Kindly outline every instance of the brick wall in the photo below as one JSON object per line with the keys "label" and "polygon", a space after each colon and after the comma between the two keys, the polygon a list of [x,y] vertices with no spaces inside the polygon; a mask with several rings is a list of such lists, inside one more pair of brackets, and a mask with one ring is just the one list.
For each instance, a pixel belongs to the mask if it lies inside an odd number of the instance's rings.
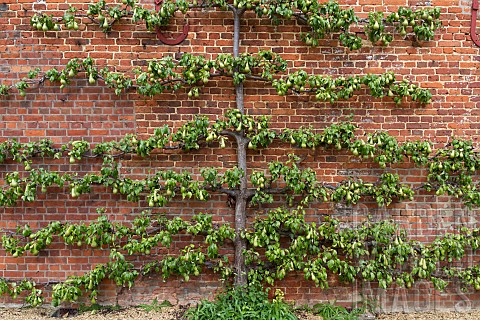
{"label": "brick wall", "polygon": [[[343,0],[340,5],[353,8],[363,18],[372,10],[392,11],[401,6],[441,6],[443,27],[432,42],[418,43],[398,37],[387,47],[373,47],[366,41],[362,49],[354,52],[337,45],[336,35],[328,36],[318,48],[309,48],[299,38],[307,28],[292,21],[285,21],[276,27],[270,21],[247,14],[242,24],[241,52],[255,52],[260,49],[271,49],[289,61],[289,70],[303,69],[312,73],[336,75],[377,73],[391,71],[433,92],[433,102],[425,106],[407,102],[397,106],[389,99],[375,99],[363,93],[349,100],[332,104],[320,102],[309,96],[280,97],[262,83],[246,82],[246,112],[253,115],[270,115],[274,128],[309,126],[320,129],[332,123],[350,119],[364,131],[385,130],[403,140],[427,138],[441,145],[453,135],[477,140],[480,123],[478,105],[480,90],[478,51],[469,37],[471,0],[422,1],[406,0]],[[214,119],[235,106],[234,88],[229,80],[210,81],[197,99],[190,99],[184,91],[147,98],[132,93],[117,95],[103,85],[93,86],[78,78],[72,85],[62,90],[56,85],[46,83],[28,90],[26,97],[14,94],[0,100],[0,139],[16,138],[23,142],[49,138],[60,144],[76,139],[84,139],[93,143],[118,139],[130,132],[147,137],[156,127],[168,124],[176,128],[199,113]],[[61,67],[71,58],[93,57],[99,64],[125,71],[144,64],[145,60],[189,51],[211,58],[222,52],[232,52],[233,19],[231,13],[212,10],[189,12],[187,18],[190,28],[189,37],[178,46],[165,46],[141,24],[136,25],[127,20],[115,25],[111,33],[105,34],[92,24],[77,31],[45,32],[32,31],[28,19],[38,10],[61,16],[68,5],[63,1],[6,0],[0,4],[0,79],[3,83],[24,77],[35,66],[45,70],[55,66]],[[464,310],[478,306],[478,294],[461,291],[458,285],[451,286],[447,292],[438,293],[425,283],[419,283],[407,291],[398,288],[379,290],[374,284],[360,283],[348,286],[333,282],[329,290],[321,290],[299,275],[290,277],[277,285],[285,290],[287,299],[310,304],[326,300],[351,304],[367,299],[374,301],[385,311],[455,308]],[[469,211],[453,199],[425,194],[415,196],[415,201],[395,204],[385,209],[368,202],[351,207],[325,205],[315,206],[309,211],[309,219],[318,220],[322,214],[328,213],[354,224],[371,215],[373,220],[393,219],[420,240],[432,240],[434,236],[461,226],[477,226],[477,210]],[[53,220],[88,221],[97,218],[96,208],[105,207],[111,220],[128,223],[137,214],[148,207],[145,202],[133,203],[100,187],[77,199],[70,198],[68,190],[51,188],[33,203],[20,203],[17,207],[0,209],[0,229],[9,230],[26,223],[38,228]],[[60,242],[36,257],[28,255],[15,259],[0,251],[0,276],[15,279],[34,278],[38,283],[64,279],[69,275],[82,273],[108,258],[101,251],[84,248],[71,249]],[[142,279],[132,290],[117,287],[112,283],[103,284],[100,302],[134,304],[156,299],[183,303],[209,296],[221,285],[216,276],[207,273],[188,283],[176,278],[165,283],[159,278]],[[143,176],[158,168],[190,170],[197,174],[203,166],[232,167],[236,162],[233,148],[205,148],[192,152],[162,152],[147,160],[129,159],[122,162],[122,174],[126,176]],[[306,158],[302,164],[315,169],[326,182],[339,181],[349,176],[374,176],[384,172],[372,163],[352,161],[347,154],[321,150],[311,151],[295,151]],[[168,207],[154,210],[185,217],[201,212],[213,213],[217,221],[233,222],[233,210],[226,205],[226,197],[219,195],[206,203],[176,201]],[[248,152],[250,168],[266,168],[267,161],[286,160],[291,148],[281,144],[272,149]],[[90,171],[98,165],[87,160],[74,165],[59,161],[36,159],[33,165],[72,171]],[[405,182],[419,186],[425,173],[406,164],[389,169],[400,173]],[[12,161],[0,165],[0,181],[8,171],[21,169]],[[249,208],[251,218],[265,208]],[[152,8],[152,3],[144,0],[143,4]],[[184,19],[180,17],[175,21],[181,25]],[[83,5],[70,0],[68,4]]]}

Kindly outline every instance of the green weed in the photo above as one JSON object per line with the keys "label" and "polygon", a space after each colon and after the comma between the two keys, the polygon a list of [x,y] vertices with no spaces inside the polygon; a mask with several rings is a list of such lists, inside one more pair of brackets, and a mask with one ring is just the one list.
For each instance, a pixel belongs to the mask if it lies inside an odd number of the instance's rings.
{"label": "green weed", "polygon": [[185,316],[189,320],[264,320],[297,320],[297,317],[293,314],[290,306],[283,301],[283,296],[279,295],[272,302],[268,298],[268,294],[257,286],[246,286],[248,287],[235,288],[218,295],[213,302],[204,300],[194,308],[188,310]]}

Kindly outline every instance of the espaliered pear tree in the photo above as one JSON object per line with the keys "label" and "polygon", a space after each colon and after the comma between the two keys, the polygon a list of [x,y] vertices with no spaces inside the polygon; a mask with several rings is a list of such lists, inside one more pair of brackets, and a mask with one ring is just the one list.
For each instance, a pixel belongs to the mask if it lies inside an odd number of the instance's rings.
{"label": "espaliered pear tree", "polygon": [[[158,11],[144,9],[135,0],[125,0],[116,6],[100,1],[90,4],[86,13],[72,6],[61,17],[54,17],[45,13],[32,15],[31,26],[40,31],[78,30],[80,23],[96,24],[105,32],[112,30],[120,19],[129,18],[134,22],[143,22],[151,30],[168,24],[175,13],[211,7],[232,12],[234,18],[232,54],[220,54],[211,60],[199,55],[185,54],[177,60],[169,56],[147,62],[147,66],[122,73],[100,65],[91,58],[70,60],[64,67],[47,70],[34,69],[21,81],[0,85],[0,95],[7,95],[17,90],[22,97],[30,87],[46,82],[59,83],[61,89],[69,85],[72,79],[85,76],[90,84],[104,83],[118,94],[134,91],[147,97],[188,89],[188,97],[197,98],[202,86],[217,77],[230,78],[235,89],[236,107],[214,122],[200,116],[175,130],[166,126],[157,128],[151,137],[143,139],[131,134],[120,140],[91,145],[85,141],[73,141],[60,147],[48,140],[21,143],[11,140],[0,143],[0,161],[14,160],[24,163],[25,171],[8,173],[0,197],[0,204],[13,207],[20,201],[35,201],[38,192],[47,192],[50,186],[68,187],[73,199],[89,192],[94,185],[102,185],[134,202],[145,199],[150,207],[162,207],[175,198],[207,200],[212,193],[224,193],[234,201],[234,225],[215,225],[210,215],[198,214],[190,221],[145,212],[136,217],[131,226],[110,222],[99,208],[99,220],[80,224],[56,221],[37,231],[26,225],[2,236],[3,248],[15,257],[27,254],[36,255],[58,239],[72,246],[109,249],[109,262],[95,266],[90,272],[63,280],[53,286],[53,302],[75,301],[87,291],[94,302],[99,284],[108,277],[120,285],[131,287],[139,276],[156,272],[167,278],[173,274],[182,275],[187,281],[208,266],[239,286],[252,282],[271,284],[292,272],[304,272],[305,278],[322,287],[328,286],[328,275],[332,273],[347,281],[361,280],[377,281],[383,289],[395,283],[409,287],[418,279],[429,279],[439,289],[444,288],[448,279],[458,278],[480,290],[480,271],[479,267],[459,268],[450,263],[463,257],[467,249],[478,250],[480,238],[478,230],[464,230],[457,234],[447,234],[430,244],[422,244],[408,239],[405,232],[389,222],[367,223],[355,229],[338,229],[338,221],[329,218],[319,225],[305,222],[303,208],[314,202],[357,203],[364,198],[372,198],[381,206],[387,206],[393,201],[414,200],[415,189],[402,183],[398,175],[385,171],[376,182],[348,179],[336,185],[323,183],[311,169],[300,168],[295,154],[286,163],[272,162],[265,171],[253,171],[247,167],[247,149],[268,148],[281,141],[298,148],[331,148],[350,151],[353,157],[376,162],[382,169],[408,159],[429,172],[421,189],[460,197],[468,206],[480,205],[480,194],[473,178],[480,166],[480,157],[470,141],[457,139],[434,152],[430,141],[412,141],[401,143],[385,132],[377,132],[364,136],[356,136],[356,126],[350,123],[333,124],[320,132],[310,128],[276,130],[270,129],[268,117],[251,117],[244,105],[244,82],[251,81],[262,85],[269,84],[280,94],[312,94],[320,101],[334,102],[349,98],[364,87],[376,99],[392,99],[399,104],[408,98],[425,105],[431,102],[431,92],[407,81],[398,81],[394,73],[331,77],[299,71],[288,73],[288,62],[274,52],[266,50],[251,54],[241,53],[240,29],[245,12],[250,11],[275,22],[293,18],[308,26],[310,31],[301,36],[306,44],[315,47],[326,34],[339,33],[339,44],[357,51],[362,45],[362,39],[349,30],[356,24],[363,23],[366,37],[375,45],[387,45],[396,37],[412,37],[418,41],[431,41],[439,25],[440,10],[436,8],[415,10],[403,8],[386,16],[381,12],[370,13],[367,19],[359,19],[352,9],[342,9],[337,2],[261,0],[164,1]],[[190,150],[213,146],[224,147],[228,139],[236,146],[237,163],[234,168],[203,168],[199,178],[178,168],[162,170],[144,179],[131,179],[120,174],[119,164],[123,157],[133,155],[148,158],[154,150]],[[33,157],[54,158],[68,157],[71,164],[89,157],[103,159],[100,171],[82,175],[37,168],[31,163]],[[0,292],[16,297],[27,290],[27,302],[35,306],[44,302],[41,285],[28,278],[16,283],[7,278],[0,280]],[[153,248],[160,246],[170,247],[173,237],[179,234],[204,237],[204,243],[187,245],[178,255],[170,255],[160,260],[150,257]],[[286,206],[267,213],[247,226],[247,204],[272,203],[279,194],[287,199]],[[234,243],[234,259],[219,255],[219,249]],[[146,263],[139,267],[134,265],[127,257],[144,254]]]}

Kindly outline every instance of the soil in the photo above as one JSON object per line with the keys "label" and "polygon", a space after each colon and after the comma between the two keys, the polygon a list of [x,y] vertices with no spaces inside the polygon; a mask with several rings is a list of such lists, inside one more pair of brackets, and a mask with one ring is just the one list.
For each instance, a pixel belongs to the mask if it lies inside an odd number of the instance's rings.
{"label": "soil", "polygon": [[[171,307],[163,308],[159,311],[152,310],[148,312],[141,308],[124,308],[117,310],[112,310],[104,309],[79,313],[74,309],[56,309],[43,307],[37,308],[0,308],[0,320],[48,320],[62,319],[83,320],[170,320],[180,320],[187,308],[183,307]],[[304,311],[298,311],[296,314],[299,320],[322,320],[322,318],[317,316],[311,315]]]}
{"label": "soil", "polygon": [[[0,308],[0,320],[52,320],[59,319],[86,320],[181,320],[186,308],[184,307],[173,307],[163,308],[158,311],[153,310],[148,312],[141,308],[124,308],[117,310],[100,309],[100,310],[88,311],[81,313],[74,309],[56,309],[44,307],[40,308]],[[397,313],[377,315],[377,317],[368,317],[368,319],[389,320],[476,320],[480,319],[480,311],[466,313],[446,312],[418,313],[410,314]],[[296,313],[299,320],[321,320],[321,317],[315,316],[303,311],[299,311]]]}
{"label": "soil", "polygon": [[476,320],[480,319],[480,311],[476,311],[474,312],[463,313],[453,312],[439,312],[421,313],[405,314],[401,313],[391,314],[386,314],[377,316],[376,319],[387,320]]}

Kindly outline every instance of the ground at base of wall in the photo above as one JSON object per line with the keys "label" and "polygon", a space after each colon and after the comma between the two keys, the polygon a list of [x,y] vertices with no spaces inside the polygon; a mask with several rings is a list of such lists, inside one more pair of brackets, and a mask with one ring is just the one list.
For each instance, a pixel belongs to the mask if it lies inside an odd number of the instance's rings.
{"label": "ground at base of wall", "polygon": [[439,312],[419,313],[415,313],[407,314],[401,313],[385,314],[377,316],[376,319],[381,320],[476,320],[480,319],[480,310],[478,311],[474,311],[465,313],[451,312]]}
{"label": "ground at base of wall", "polygon": [[57,309],[46,307],[41,307],[37,308],[0,308],[0,319],[5,320],[40,320],[69,319],[82,320],[86,319],[91,320],[149,320],[153,319],[164,320],[168,320],[181,319],[185,310],[177,307],[164,308],[158,311],[152,311],[148,312],[140,308],[124,308],[117,310],[101,309],[103,310],[88,311],[80,313],[75,309]]}
{"label": "ground at base of wall", "polygon": [[[39,308],[0,308],[0,319],[5,320],[52,320],[56,319],[89,320],[173,320],[183,319],[182,317],[186,309],[179,307],[173,307],[163,308],[159,311],[147,311],[141,308],[124,308],[117,310],[107,310],[109,309],[90,311],[79,313],[73,309],[56,309],[45,307]],[[446,312],[417,313],[409,314],[398,313],[377,315],[377,317],[368,317],[368,319],[389,320],[476,320],[480,319],[480,311],[475,311],[466,313]],[[298,320],[321,320],[321,317],[315,316],[302,311],[297,312]]]}
{"label": "ground at base of wall", "polygon": [[[0,320],[48,320],[62,319],[83,320],[158,320],[180,320],[185,312],[186,308],[176,306],[163,308],[158,311],[147,311],[141,308],[123,308],[114,310],[104,309],[79,313],[74,309],[56,309],[47,307],[31,308],[0,308]],[[323,318],[309,314],[304,311],[299,311],[296,313],[299,320],[321,320]]]}

